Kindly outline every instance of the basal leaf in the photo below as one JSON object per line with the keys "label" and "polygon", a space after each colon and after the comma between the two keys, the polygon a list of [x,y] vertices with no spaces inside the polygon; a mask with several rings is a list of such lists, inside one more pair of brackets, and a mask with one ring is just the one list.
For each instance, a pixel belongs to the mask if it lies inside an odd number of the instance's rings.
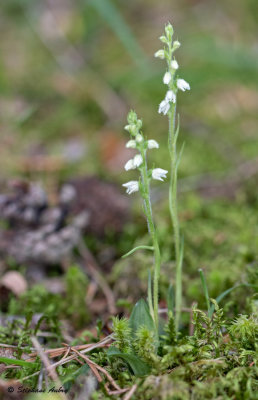
{"label": "basal leaf", "polygon": [[139,377],[147,375],[150,371],[150,367],[145,363],[138,357],[132,354],[123,353],[118,349],[113,346],[108,349],[107,354],[109,358],[113,357],[117,357],[121,358],[129,365],[133,372],[135,376],[139,376]]}
{"label": "basal leaf", "polygon": [[148,330],[156,332],[155,331],[155,327],[154,322],[150,314],[148,306],[145,300],[144,299],[140,299],[135,305],[133,309],[129,320],[131,328],[133,332],[134,335],[140,327],[144,326],[148,328]]}

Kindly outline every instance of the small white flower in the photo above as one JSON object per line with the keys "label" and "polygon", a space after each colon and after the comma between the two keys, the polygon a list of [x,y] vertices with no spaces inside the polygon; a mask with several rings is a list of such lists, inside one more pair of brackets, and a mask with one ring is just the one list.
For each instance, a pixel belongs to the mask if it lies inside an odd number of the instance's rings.
{"label": "small white flower", "polygon": [[183,79],[178,79],[177,81],[177,85],[178,89],[183,90],[181,91],[190,90],[190,86],[188,82],[187,82]]}
{"label": "small white flower", "polygon": [[165,54],[164,50],[161,49],[157,51],[154,55],[154,57],[158,58],[163,59],[165,58]]}
{"label": "small white flower", "polygon": [[138,167],[142,164],[143,160],[142,156],[139,154],[138,154],[134,157],[133,161],[135,169],[136,168]]}
{"label": "small white flower", "polygon": [[170,106],[169,102],[166,100],[164,100],[160,103],[158,111],[159,113],[163,113],[165,115],[168,113]]}
{"label": "small white flower", "polygon": [[139,143],[143,141],[143,138],[141,134],[137,134],[135,140],[136,138],[136,142]]}
{"label": "small white flower", "polygon": [[170,102],[170,101],[174,103],[176,102],[176,97],[175,93],[171,90],[169,90],[166,95],[165,100],[165,101]]}
{"label": "small white flower", "polygon": [[173,70],[177,70],[179,67],[179,66],[176,60],[175,59],[171,61],[171,67]]}
{"label": "small white flower", "polygon": [[126,148],[131,148],[135,149],[136,147],[136,141],[134,140],[129,140],[126,144]]}
{"label": "small white flower", "polygon": [[181,45],[181,43],[177,40],[173,42],[173,46],[172,50],[174,51],[180,47]]}
{"label": "small white flower", "polygon": [[130,131],[131,127],[131,125],[126,125],[124,128],[125,130]]}
{"label": "small white flower", "polygon": [[160,168],[155,168],[154,170],[153,168],[152,174],[152,178],[158,180],[163,181],[163,178],[166,178],[166,173],[167,175],[168,171]]}
{"label": "small white flower", "polygon": [[163,78],[163,83],[168,85],[171,80],[172,76],[171,78],[171,74],[170,72],[166,72]]}
{"label": "small white flower", "polygon": [[148,149],[150,149],[159,148],[159,144],[154,140],[148,140]]}
{"label": "small white flower", "polygon": [[125,165],[124,167],[126,171],[128,171],[132,169],[135,169],[136,168],[134,163],[134,159],[130,159]]}
{"label": "small white flower", "polygon": [[138,181],[130,181],[126,183],[122,185],[122,186],[126,188],[126,193],[130,194],[129,195],[133,193],[138,191],[139,189],[139,185]]}

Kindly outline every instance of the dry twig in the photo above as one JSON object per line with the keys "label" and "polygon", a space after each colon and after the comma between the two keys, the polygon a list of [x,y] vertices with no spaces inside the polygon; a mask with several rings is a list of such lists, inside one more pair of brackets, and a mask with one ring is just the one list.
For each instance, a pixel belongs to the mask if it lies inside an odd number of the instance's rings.
{"label": "dry twig", "polygon": [[[51,366],[50,362],[47,356],[36,338],[37,337],[32,337],[31,340],[33,344],[36,349],[38,354],[42,361],[45,367],[49,372],[49,374],[53,381],[60,387],[62,387],[62,385],[58,376],[56,372],[55,368],[50,368]],[[67,400],[67,398],[64,392],[61,392],[60,394],[63,399],[66,400]],[[40,373],[42,370],[38,372]]]}

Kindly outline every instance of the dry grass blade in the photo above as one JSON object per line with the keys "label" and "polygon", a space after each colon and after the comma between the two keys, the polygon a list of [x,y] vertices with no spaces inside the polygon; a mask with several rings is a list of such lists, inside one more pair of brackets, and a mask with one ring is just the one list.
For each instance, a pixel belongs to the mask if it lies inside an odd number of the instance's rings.
{"label": "dry grass blade", "polygon": [[130,389],[126,395],[124,396],[123,400],[130,400],[137,388],[137,386],[135,383]]}
{"label": "dry grass blade", "polygon": [[[67,350],[67,345],[64,347],[52,349],[48,349],[44,351],[48,356],[50,358],[54,358],[63,355],[62,359],[65,359],[69,353],[69,346]],[[78,350],[93,349],[97,346],[90,344],[86,344],[84,345],[78,345],[73,347],[77,349]],[[30,358],[27,360],[25,361],[34,361],[37,356],[37,352],[33,352],[35,353],[30,353]],[[106,346],[106,342],[99,342],[100,345],[98,346],[96,347],[105,347]],[[98,344],[99,343],[95,344],[98,345]]]}
{"label": "dry grass blade", "polygon": [[[49,372],[49,374],[52,379],[58,386],[58,387],[62,387],[62,385],[58,376],[55,369],[50,369],[51,365],[49,360],[47,356],[36,338],[37,337],[32,337],[31,340],[38,353],[39,356],[43,363],[45,367]],[[67,400],[67,395],[66,397],[65,393],[61,392],[60,394],[63,399],[66,400]]]}
{"label": "dry grass blade", "polygon": [[[94,371],[96,369],[100,371],[104,374],[115,389],[119,391],[123,390],[118,386],[110,374],[102,367],[97,364],[91,360],[86,356],[82,354],[78,351],[76,349],[72,348],[71,350],[75,352],[79,356],[83,358],[91,368]],[[99,379],[98,377],[97,379]],[[93,367],[95,368],[92,368]]]}

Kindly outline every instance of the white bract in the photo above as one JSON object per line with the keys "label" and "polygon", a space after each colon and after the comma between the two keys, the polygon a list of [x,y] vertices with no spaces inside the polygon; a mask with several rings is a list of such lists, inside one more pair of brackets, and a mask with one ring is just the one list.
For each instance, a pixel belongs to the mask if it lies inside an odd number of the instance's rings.
{"label": "white bract", "polygon": [[175,93],[171,90],[169,90],[166,95],[165,100],[165,101],[170,102],[171,100],[174,104],[176,101],[176,97]]}
{"label": "white bract", "polygon": [[158,111],[159,113],[163,113],[165,115],[168,113],[170,106],[169,102],[166,100],[164,100],[160,103]]}
{"label": "white bract", "polygon": [[179,66],[176,60],[175,59],[171,61],[171,68],[175,70],[176,70],[180,67]]}
{"label": "white bract", "polygon": [[141,155],[139,154],[138,154],[134,157],[133,161],[135,168],[139,167],[142,163],[143,161],[143,159]]}
{"label": "white bract", "polygon": [[163,83],[168,85],[170,83],[172,76],[171,78],[171,74],[170,72],[166,72],[164,75],[163,79]]}
{"label": "white bract", "polygon": [[153,168],[152,174],[152,178],[158,180],[163,181],[163,178],[166,178],[166,173],[167,175],[168,171],[160,168],[155,168],[154,170]]}
{"label": "white bract", "polygon": [[126,193],[130,194],[129,195],[133,193],[138,191],[139,189],[139,185],[138,181],[130,181],[126,183],[122,185],[122,186],[126,188]]}
{"label": "white bract", "polygon": [[183,90],[181,91],[190,90],[190,86],[188,82],[187,82],[183,79],[178,79],[177,81],[177,85],[178,89]]}
{"label": "white bract", "polygon": [[159,144],[154,140],[150,139],[152,140],[148,140],[148,149],[150,149],[159,148]]}
{"label": "white bract", "polygon": [[136,141],[134,140],[129,140],[126,144],[126,148],[134,148],[132,149],[136,148]]}

